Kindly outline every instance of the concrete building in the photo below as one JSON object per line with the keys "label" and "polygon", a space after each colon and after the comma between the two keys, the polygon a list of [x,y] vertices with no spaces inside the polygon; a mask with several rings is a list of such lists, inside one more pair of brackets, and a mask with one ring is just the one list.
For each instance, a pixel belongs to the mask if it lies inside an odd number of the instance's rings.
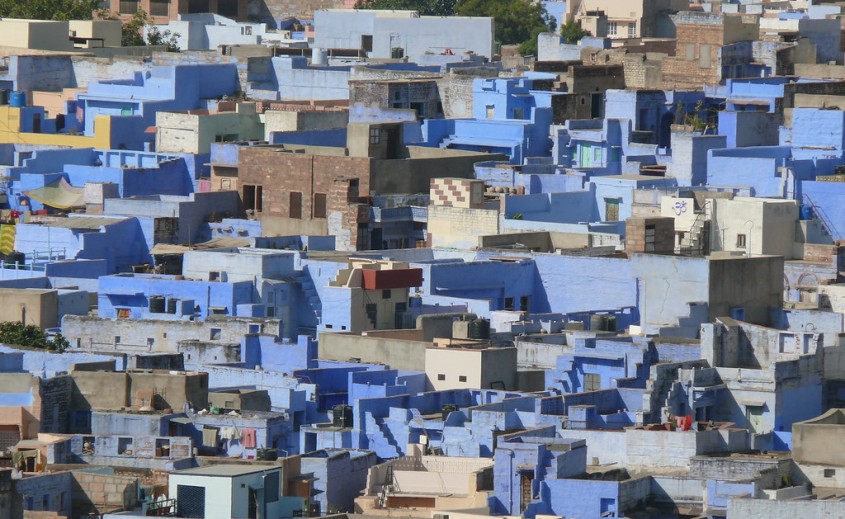
{"label": "concrete building", "polygon": [[494,347],[481,343],[449,339],[435,339],[434,346],[426,349],[425,356],[425,370],[429,389],[436,391],[467,388],[478,389],[492,389],[517,390],[516,358],[517,352],[516,348]]}
{"label": "concrete building", "polygon": [[675,31],[669,15],[690,8],[686,2],[674,0],[637,0],[628,5],[623,6],[611,0],[588,0],[578,3],[567,3],[566,8],[565,20],[583,21],[598,12],[605,13],[607,30],[606,34],[593,34],[593,36],[605,36],[615,39],[656,38],[670,38],[675,36]]}
{"label": "concrete building", "polygon": [[219,104],[216,113],[203,110],[196,110],[185,112],[157,112],[156,117],[156,150],[161,153],[186,153],[208,155],[211,151],[211,144],[217,142],[232,142],[258,140],[264,137],[264,129],[255,111],[255,104],[237,103],[232,111],[221,110]]}
{"label": "concrete building", "polygon": [[282,485],[282,469],[276,467],[228,464],[222,464],[177,471],[170,474],[168,482],[168,494],[176,500],[176,514],[181,517],[196,516],[212,518],[223,518],[248,517],[254,513],[269,518],[283,518],[292,517],[295,511],[303,512],[306,508],[304,499],[284,496]]}
{"label": "concrete building", "polygon": [[248,214],[262,222],[264,232],[275,234],[335,234],[337,250],[360,250],[378,248],[383,239],[377,229],[369,230],[369,204],[362,201],[373,192],[384,194],[410,194],[427,192],[431,178],[435,176],[470,176],[472,164],[485,160],[498,159],[502,156],[457,150],[434,150],[430,148],[403,145],[403,127],[398,124],[349,124],[346,148],[289,145],[279,146],[255,146],[240,150],[238,178],[242,202]]}
{"label": "concrete building", "polygon": [[136,0],[129,2],[117,0],[110,0],[106,5],[109,12],[118,16],[121,21],[125,22],[131,19],[138,10],[142,10],[152,17],[154,23],[166,23],[170,20],[176,20],[182,13],[186,15],[208,13],[215,14],[237,20],[246,20],[248,15],[247,0],[205,0],[200,2],[185,0],[164,1],[158,0]]}
{"label": "concrete building", "polygon": [[727,15],[684,11],[671,16],[677,31],[675,57],[663,59],[662,67],[663,87],[671,89],[697,89],[705,85],[717,84],[724,79],[759,76],[759,72],[754,70],[752,47],[751,43],[759,38],[759,17],[748,15]]}
{"label": "concrete building", "polygon": [[415,11],[346,10],[340,9],[316,10],[314,14],[315,30],[314,47],[322,49],[361,49],[370,58],[384,59],[408,57],[413,63],[426,53],[440,53],[447,49],[454,54],[475,54],[489,58],[493,57],[493,19],[478,17],[443,17],[421,16]]}
{"label": "concrete building", "polygon": [[386,516],[396,509],[413,509],[415,517],[426,517],[434,511],[454,508],[467,509],[485,507],[487,498],[492,487],[492,460],[454,457],[423,456],[417,448],[413,454],[370,468],[364,496],[356,499],[356,511],[369,515]]}

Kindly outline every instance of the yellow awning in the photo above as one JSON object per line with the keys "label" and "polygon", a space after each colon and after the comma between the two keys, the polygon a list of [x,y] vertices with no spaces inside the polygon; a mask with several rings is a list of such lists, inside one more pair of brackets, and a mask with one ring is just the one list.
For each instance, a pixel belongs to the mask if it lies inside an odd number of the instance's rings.
{"label": "yellow awning", "polygon": [[59,209],[66,209],[85,206],[84,199],[84,188],[79,188],[71,186],[63,177],[57,180],[40,188],[23,192],[28,197],[38,201],[47,206]]}

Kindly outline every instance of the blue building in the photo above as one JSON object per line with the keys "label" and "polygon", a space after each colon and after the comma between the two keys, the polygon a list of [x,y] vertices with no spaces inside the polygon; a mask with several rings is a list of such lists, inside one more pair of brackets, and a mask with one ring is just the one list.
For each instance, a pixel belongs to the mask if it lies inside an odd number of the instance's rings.
{"label": "blue building", "polygon": [[548,155],[551,149],[549,131],[552,120],[552,97],[561,93],[533,90],[533,79],[525,77],[509,79],[476,79],[473,84],[473,119],[451,119],[425,120],[422,125],[422,145],[494,153],[503,153],[508,155],[512,164],[520,164],[529,157],[539,157]]}
{"label": "blue building", "polygon": [[235,64],[216,64],[211,65],[188,65],[158,66],[147,72],[136,72],[132,80],[118,80],[102,81],[90,84],[87,92],[78,94],[78,106],[84,115],[84,133],[89,136],[94,134],[94,119],[99,115],[120,116],[125,117],[121,129],[125,134],[125,149],[146,149],[154,142],[154,134],[145,130],[156,125],[156,112],[201,109],[207,109],[210,103],[224,96],[233,94],[240,89],[237,70]]}

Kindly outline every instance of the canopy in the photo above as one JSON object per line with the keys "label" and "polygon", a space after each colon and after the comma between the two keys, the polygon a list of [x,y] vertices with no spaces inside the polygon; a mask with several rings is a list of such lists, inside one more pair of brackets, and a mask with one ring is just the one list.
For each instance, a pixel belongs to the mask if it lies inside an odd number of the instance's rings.
{"label": "canopy", "polygon": [[43,187],[23,192],[28,197],[38,201],[47,206],[59,209],[66,209],[85,206],[84,199],[84,188],[73,187],[63,177]]}

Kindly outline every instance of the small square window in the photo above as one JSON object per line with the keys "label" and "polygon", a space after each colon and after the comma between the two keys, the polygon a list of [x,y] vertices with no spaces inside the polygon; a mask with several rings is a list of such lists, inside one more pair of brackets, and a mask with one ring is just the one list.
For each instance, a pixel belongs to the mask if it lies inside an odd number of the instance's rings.
{"label": "small square window", "polygon": [[824,474],[823,474],[825,478],[829,478],[834,477],[836,473],[835,469],[824,469]]}
{"label": "small square window", "polygon": [[210,333],[210,340],[220,340],[222,331],[220,328],[211,328]]}
{"label": "small square window", "polygon": [[383,299],[387,299],[391,298],[391,290],[383,290],[382,293],[382,297]]}
{"label": "small square window", "polygon": [[441,381],[445,381],[446,379],[446,378],[445,374],[438,374],[437,376],[437,380]]}
{"label": "small square window", "polygon": [[746,247],[746,235],[744,234],[738,234],[736,240],[736,247],[738,248],[742,248]]}
{"label": "small square window", "polygon": [[460,383],[461,382],[467,382],[467,376],[462,375],[458,377]]}
{"label": "small square window", "polygon": [[371,127],[369,130],[369,141],[370,145],[376,145],[380,144],[381,130],[379,127]]}
{"label": "small square window", "polygon": [[115,344],[119,344],[121,341],[121,337],[119,336],[115,336],[114,338],[114,342]]}

